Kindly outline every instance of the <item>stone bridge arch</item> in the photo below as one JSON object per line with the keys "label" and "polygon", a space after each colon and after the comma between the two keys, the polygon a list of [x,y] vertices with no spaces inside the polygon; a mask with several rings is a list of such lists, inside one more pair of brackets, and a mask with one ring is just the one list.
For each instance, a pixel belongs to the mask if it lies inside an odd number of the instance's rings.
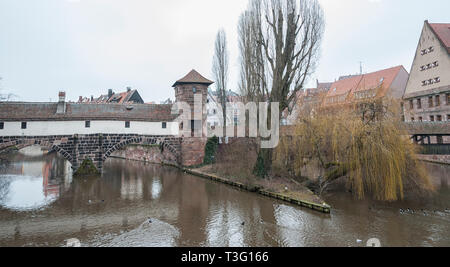
{"label": "stone bridge arch", "polygon": [[134,137],[123,141],[114,145],[108,149],[105,153],[103,157],[103,161],[110,157],[113,153],[122,149],[129,145],[133,144],[140,145],[158,145],[162,153],[167,150],[175,157],[178,163],[180,159],[180,151],[176,144],[173,144],[173,140],[165,138],[157,137],[146,137],[140,136],[138,137]]}
{"label": "stone bridge arch", "polygon": [[15,147],[19,149],[34,145],[39,145],[48,149],[49,153],[54,152],[58,153],[72,164],[72,170],[77,171],[82,162],[87,159],[91,160],[99,171],[102,170],[104,161],[111,156],[112,153],[131,144],[144,145],[159,145],[161,152],[168,151],[175,157],[177,165],[180,163],[181,153],[181,139],[171,136],[150,136],[134,135],[112,134],[93,134],[89,135],[55,136],[16,136],[8,137],[0,136],[0,152],[11,147]]}

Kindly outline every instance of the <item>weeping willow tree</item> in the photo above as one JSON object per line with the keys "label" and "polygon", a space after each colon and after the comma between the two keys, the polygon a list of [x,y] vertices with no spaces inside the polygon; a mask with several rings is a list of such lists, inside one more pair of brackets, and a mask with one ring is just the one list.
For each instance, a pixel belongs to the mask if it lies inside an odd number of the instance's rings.
{"label": "weeping willow tree", "polygon": [[367,194],[371,194],[375,200],[390,201],[399,200],[405,198],[405,192],[412,193],[431,192],[433,188],[425,170],[421,163],[416,157],[416,148],[402,128],[398,114],[398,110],[391,108],[398,106],[390,101],[388,105],[381,102],[369,102],[337,112],[316,112],[312,114],[304,114],[300,116],[293,134],[282,139],[280,144],[274,154],[274,165],[280,168],[290,168],[297,175],[301,175],[302,168],[314,161],[325,171],[325,175],[319,180],[321,190],[325,189],[329,184],[340,178],[345,177],[348,186],[358,199],[363,199]]}

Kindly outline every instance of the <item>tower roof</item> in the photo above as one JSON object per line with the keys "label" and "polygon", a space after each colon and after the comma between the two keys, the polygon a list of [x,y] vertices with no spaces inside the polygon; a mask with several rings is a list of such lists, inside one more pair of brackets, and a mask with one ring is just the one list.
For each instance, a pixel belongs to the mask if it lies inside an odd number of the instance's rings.
{"label": "tower roof", "polygon": [[173,86],[174,87],[175,87],[180,84],[207,84],[208,86],[214,83],[214,82],[207,79],[200,74],[195,70],[193,70],[190,72],[184,77],[176,82]]}

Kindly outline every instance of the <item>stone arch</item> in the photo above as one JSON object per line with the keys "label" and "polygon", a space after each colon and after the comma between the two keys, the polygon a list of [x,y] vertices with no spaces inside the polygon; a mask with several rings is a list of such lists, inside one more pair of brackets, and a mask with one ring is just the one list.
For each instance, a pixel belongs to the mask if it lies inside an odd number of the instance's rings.
{"label": "stone arch", "polygon": [[171,145],[170,143],[166,142],[165,138],[151,137],[135,137],[131,138],[116,144],[106,151],[103,156],[102,160],[105,161],[109,156],[110,158],[111,154],[131,144],[143,144],[160,145],[161,151],[162,152],[166,149],[175,156],[176,159],[179,159],[179,154],[176,148]]}
{"label": "stone arch", "polygon": [[57,153],[72,164],[73,167],[74,165],[73,159],[72,155],[62,148],[60,146],[56,145],[52,145],[52,146],[48,153],[56,152]]}

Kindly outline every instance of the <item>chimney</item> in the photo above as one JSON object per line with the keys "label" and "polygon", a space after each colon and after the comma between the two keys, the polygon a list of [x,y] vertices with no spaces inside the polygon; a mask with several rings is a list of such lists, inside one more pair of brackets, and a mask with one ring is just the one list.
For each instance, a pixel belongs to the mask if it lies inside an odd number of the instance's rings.
{"label": "chimney", "polygon": [[65,102],[66,94],[65,92],[61,91],[59,93],[59,102]]}
{"label": "chimney", "polygon": [[108,92],[108,98],[111,98],[113,95],[114,94],[112,89],[109,89]]}
{"label": "chimney", "polygon": [[91,95],[91,102],[94,102],[94,97],[95,96]]}
{"label": "chimney", "polygon": [[81,96],[79,96],[79,98],[78,102],[81,103],[83,102],[83,97]]}
{"label": "chimney", "polygon": [[132,88],[131,87],[127,87],[127,91],[128,93],[131,92]]}
{"label": "chimney", "polygon": [[58,102],[56,114],[65,114],[66,112],[66,103],[65,101],[66,97],[66,93],[62,91],[60,91],[59,94],[59,102]]}

